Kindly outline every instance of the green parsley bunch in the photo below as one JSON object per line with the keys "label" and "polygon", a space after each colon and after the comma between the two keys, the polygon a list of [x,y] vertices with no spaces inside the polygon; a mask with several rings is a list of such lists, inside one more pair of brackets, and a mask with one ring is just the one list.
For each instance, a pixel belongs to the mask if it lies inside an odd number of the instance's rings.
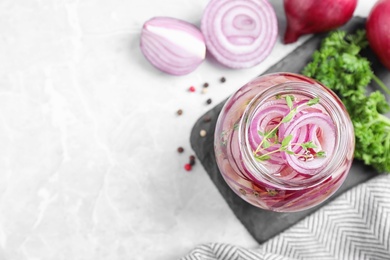
{"label": "green parsley bunch", "polygon": [[390,91],[374,73],[368,60],[360,54],[362,49],[368,46],[366,35],[364,30],[359,30],[352,34],[347,35],[345,31],[338,30],[331,33],[323,40],[320,49],[314,52],[313,59],[302,71],[303,74],[319,81],[334,91],[340,98],[346,107],[349,113],[354,127],[356,144],[354,155],[355,158],[363,161],[366,165],[370,165],[380,172],[385,172],[390,173],[390,119],[383,114],[390,111],[390,107],[384,94],[378,90],[368,94],[367,87],[374,80],[381,89],[389,95]]}

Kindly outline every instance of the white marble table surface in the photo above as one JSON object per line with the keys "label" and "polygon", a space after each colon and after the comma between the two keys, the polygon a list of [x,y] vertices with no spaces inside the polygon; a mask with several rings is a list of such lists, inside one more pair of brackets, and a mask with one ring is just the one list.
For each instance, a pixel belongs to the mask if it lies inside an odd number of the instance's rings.
{"label": "white marble table surface", "polygon": [[[0,4],[0,249],[0,259],[58,260],[89,259],[178,259],[198,244],[210,242],[225,242],[247,247],[256,247],[256,242],[235,217],[199,163],[188,173],[183,167],[193,153],[189,143],[190,131],[197,118],[221,101],[246,82],[264,71],[302,43],[307,37],[294,44],[286,46],[281,43],[280,37],[271,55],[259,65],[251,69],[237,70],[226,69],[207,60],[193,73],[180,77],[169,76],[154,69],[141,54],[139,47],[139,35],[143,22],[155,16],[169,16],[183,19],[198,25],[207,0],[2,0]],[[281,0],[273,0],[273,4],[278,13],[280,36],[284,33],[285,23]],[[360,0],[355,14],[366,16],[375,1]],[[200,90],[204,81],[210,84],[208,93],[202,94]],[[187,91],[192,84],[198,89],[194,94]],[[180,146],[184,147],[184,153],[180,154],[175,150]],[[175,115],[178,109],[183,109],[183,116]],[[223,76],[227,77],[224,85],[218,81]],[[210,105],[204,103],[209,97],[214,102]]]}

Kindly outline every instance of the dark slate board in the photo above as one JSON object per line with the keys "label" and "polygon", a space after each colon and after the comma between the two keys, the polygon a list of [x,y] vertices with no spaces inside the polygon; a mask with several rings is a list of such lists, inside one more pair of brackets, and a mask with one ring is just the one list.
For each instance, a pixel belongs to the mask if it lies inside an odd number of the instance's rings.
{"label": "dark slate board", "polygon": [[[191,145],[199,160],[204,167],[213,182],[236,216],[242,223],[253,237],[260,243],[264,242],[320,208],[340,194],[360,183],[364,182],[378,174],[371,167],[365,166],[362,162],[354,161],[349,174],[345,182],[339,190],[327,201],[315,207],[301,212],[289,213],[280,213],[263,210],[255,207],[246,202],[236,195],[227,185],[222,177],[216,164],[213,146],[214,138],[213,136],[217,118],[226,100],[203,115],[195,124],[192,130],[190,139]],[[303,68],[311,59],[312,53],[318,48],[322,38],[324,38],[326,34],[314,36],[264,73],[281,72],[292,72],[299,73]],[[390,72],[381,66],[370,50],[365,55],[372,63],[376,74],[388,85],[390,85]],[[355,31],[356,29],[363,28],[365,20],[363,18],[355,17],[342,29],[349,31]],[[206,130],[208,134],[204,137],[200,137],[199,133],[201,129]],[[211,116],[211,121],[207,122],[203,119],[207,116]],[[370,86],[371,89],[376,89],[376,86]]]}

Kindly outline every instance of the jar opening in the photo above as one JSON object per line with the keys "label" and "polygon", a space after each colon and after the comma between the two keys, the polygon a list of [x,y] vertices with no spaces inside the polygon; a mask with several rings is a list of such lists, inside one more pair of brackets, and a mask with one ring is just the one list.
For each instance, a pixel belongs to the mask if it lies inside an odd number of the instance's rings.
{"label": "jar opening", "polygon": [[294,189],[306,188],[317,185],[325,181],[332,175],[333,171],[342,165],[344,152],[347,147],[347,140],[341,137],[345,126],[344,122],[348,119],[339,111],[344,111],[338,98],[335,99],[334,93],[319,84],[300,82],[288,82],[273,86],[255,96],[248,104],[241,119],[238,136],[246,166],[255,179],[265,180],[274,186],[287,187]]}

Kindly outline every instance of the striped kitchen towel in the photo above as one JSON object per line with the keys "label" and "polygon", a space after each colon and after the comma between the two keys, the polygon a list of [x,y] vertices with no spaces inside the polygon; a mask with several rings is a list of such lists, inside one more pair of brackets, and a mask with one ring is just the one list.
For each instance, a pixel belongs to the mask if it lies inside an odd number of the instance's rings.
{"label": "striped kitchen towel", "polygon": [[314,213],[255,249],[248,249],[232,245],[219,243],[213,243],[201,245],[192,250],[188,255],[181,260],[242,260],[305,259],[328,260],[385,259],[390,260],[390,175],[383,174],[355,187],[341,195],[337,198]]}

